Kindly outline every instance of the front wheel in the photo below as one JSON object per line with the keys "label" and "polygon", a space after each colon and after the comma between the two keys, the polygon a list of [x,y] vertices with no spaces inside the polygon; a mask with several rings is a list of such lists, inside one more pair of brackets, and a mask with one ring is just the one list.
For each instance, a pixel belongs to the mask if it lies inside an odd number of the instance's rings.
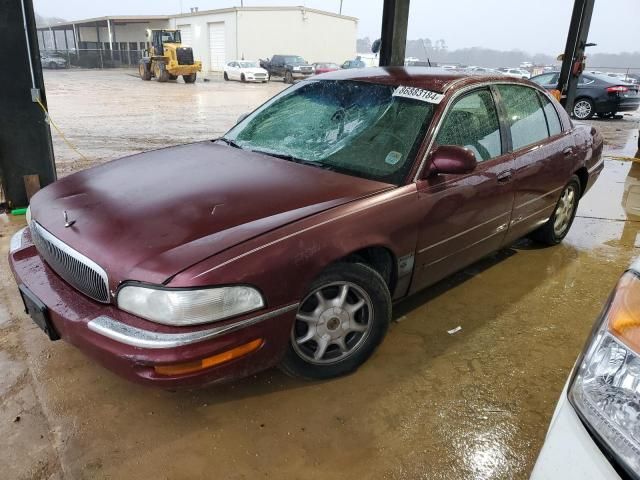
{"label": "front wheel", "polygon": [[572,224],[575,217],[581,193],[581,188],[579,178],[574,174],[563,190],[553,213],[546,223],[532,233],[531,238],[541,243],[549,245],[555,245],[561,242],[567,234]]}
{"label": "front wheel", "polygon": [[185,83],[191,84],[196,82],[197,77],[197,73],[195,71],[194,73],[187,75],[183,75],[183,79]]}
{"label": "front wheel", "polygon": [[140,65],[139,63],[139,75],[141,79],[145,81],[149,81],[151,78],[151,73],[149,69],[148,69],[146,65],[141,63]]}
{"label": "front wheel", "polygon": [[300,304],[290,336],[289,346],[280,367],[286,374],[311,379],[325,379],[340,376],[354,371],[367,360],[385,336],[391,317],[391,297],[387,286],[380,274],[367,265],[356,263],[338,263],[327,268],[312,284],[308,293]]}
{"label": "front wheel", "polygon": [[575,103],[572,112],[574,117],[579,120],[584,120],[592,118],[595,113],[595,106],[592,100],[588,98],[579,98]]}
{"label": "front wheel", "polygon": [[223,77],[225,81],[229,81],[229,78],[227,72],[224,72],[224,73]]}
{"label": "front wheel", "polygon": [[242,83],[246,82],[246,78],[244,74],[241,74],[241,82],[244,82]]}
{"label": "front wheel", "polygon": [[289,84],[293,84],[293,77],[291,72],[288,71],[285,73],[284,82]]}

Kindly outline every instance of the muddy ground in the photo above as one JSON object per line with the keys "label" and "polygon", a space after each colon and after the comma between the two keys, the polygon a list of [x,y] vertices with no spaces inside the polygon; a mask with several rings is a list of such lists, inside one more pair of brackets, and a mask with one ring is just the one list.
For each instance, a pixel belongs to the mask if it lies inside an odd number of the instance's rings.
{"label": "muddy ground", "polygon": [[[640,184],[640,166],[622,158],[635,154],[640,115],[615,120],[595,121],[607,137],[606,167],[599,181],[583,200],[573,227],[565,241],[555,248],[540,248],[525,241],[506,249],[395,307],[393,326],[381,347],[358,372],[346,378],[316,383],[290,379],[275,369],[230,385],[189,392],[173,393],[132,385],[98,366],[65,342],[50,342],[22,311],[21,302],[5,260],[1,261],[0,298],[0,479],[319,479],[330,478],[447,479],[527,479],[543,440],[546,429],[564,382],[607,295],[630,260],[639,253],[640,208],[626,192]],[[256,106],[284,87],[282,83],[251,85],[214,81],[192,85],[143,82],[125,71],[54,71],[45,73],[51,116],[88,159],[83,161],[54,135],[59,175],[139,151],[213,137],[224,132],[240,114]],[[24,218],[0,217],[0,255],[6,259],[11,234],[24,224]],[[463,329],[452,336],[446,332],[459,325]]]}

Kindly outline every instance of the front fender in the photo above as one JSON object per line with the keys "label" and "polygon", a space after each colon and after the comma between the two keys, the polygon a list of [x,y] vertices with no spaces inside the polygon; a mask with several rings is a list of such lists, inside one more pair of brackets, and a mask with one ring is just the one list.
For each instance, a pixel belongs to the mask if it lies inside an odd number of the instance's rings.
{"label": "front fender", "polygon": [[[201,262],[175,276],[168,286],[197,286],[242,283],[254,285],[264,293],[268,304],[273,307],[300,300],[305,295],[311,282],[329,265],[363,248],[381,246],[389,250],[396,259],[406,258],[415,252],[419,224],[421,216],[418,207],[416,187],[412,184],[368,197],[295,222],[239,245]],[[403,275],[410,275],[403,284],[407,285],[413,271],[403,271]]]}

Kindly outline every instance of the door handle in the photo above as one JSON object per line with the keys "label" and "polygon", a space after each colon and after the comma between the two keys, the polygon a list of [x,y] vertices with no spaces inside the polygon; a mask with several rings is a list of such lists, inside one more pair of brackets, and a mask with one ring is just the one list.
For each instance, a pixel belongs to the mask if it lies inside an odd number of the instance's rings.
{"label": "door handle", "polygon": [[512,171],[508,170],[502,172],[497,175],[497,181],[500,183],[505,183],[509,181],[512,177]]}
{"label": "door handle", "polygon": [[573,153],[573,149],[572,147],[568,147],[564,149],[563,152],[564,155],[567,156],[571,155]]}

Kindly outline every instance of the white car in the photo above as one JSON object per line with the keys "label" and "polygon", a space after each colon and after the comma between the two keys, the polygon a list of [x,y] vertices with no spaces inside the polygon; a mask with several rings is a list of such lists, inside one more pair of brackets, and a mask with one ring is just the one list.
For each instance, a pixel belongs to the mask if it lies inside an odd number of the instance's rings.
{"label": "white car", "polygon": [[524,69],[518,68],[501,68],[499,69],[504,75],[516,78],[525,79],[529,79],[531,76],[530,72]]}
{"label": "white car", "polygon": [[236,80],[244,82],[266,82],[270,79],[267,71],[259,66],[258,62],[243,60],[238,60],[236,61],[232,61],[226,64],[224,70],[224,80]]}
{"label": "white car", "polygon": [[640,479],[640,260],[637,260],[622,276],[595,325],[588,343],[576,363],[555,410],[545,441],[531,476],[531,480],[605,480]]}

